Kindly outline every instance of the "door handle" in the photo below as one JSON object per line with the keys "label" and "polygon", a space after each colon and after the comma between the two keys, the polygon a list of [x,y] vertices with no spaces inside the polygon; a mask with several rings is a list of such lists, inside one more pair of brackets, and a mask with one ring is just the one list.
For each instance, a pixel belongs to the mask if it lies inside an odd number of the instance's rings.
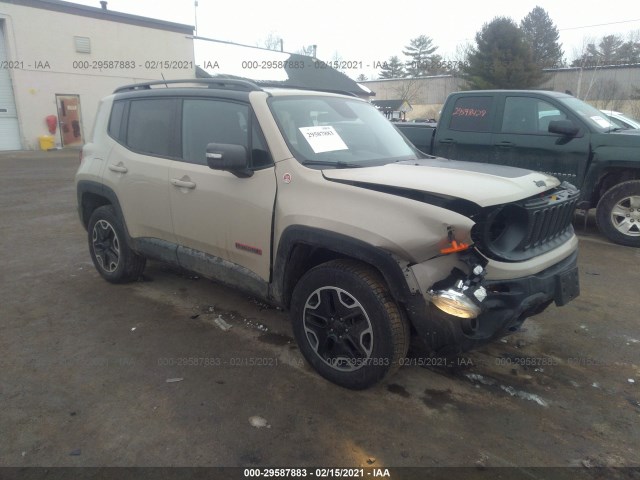
{"label": "door handle", "polygon": [[447,144],[453,144],[454,142],[455,141],[451,138],[446,138],[439,140],[440,143]]}
{"label": "door handle", "polygon": [[196,187],[196,183],[189,181],[178,179],[171,179],[170,181],[172,185],[181,188],[195,189]]}
{"label": "door handle", "polygon": [[514,142],[504,141],[496,144],[493,145],[495,146],[505,148],[510,148],[514,146]]}
{"label": "door handle", "polygon": [[126,173],[129,171],[128,170],[125,166],[120,163],[121,164],[116,165],[112,164],[111,163],[108,167],[110,171],[121,173]]}

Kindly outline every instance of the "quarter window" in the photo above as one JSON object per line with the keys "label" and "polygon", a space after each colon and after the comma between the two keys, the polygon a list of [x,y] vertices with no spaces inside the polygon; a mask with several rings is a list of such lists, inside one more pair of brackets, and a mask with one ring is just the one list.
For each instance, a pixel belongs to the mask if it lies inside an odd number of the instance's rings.
{"label": "quarter window", "polygon": [[123,132],[121,126],[122,126],[123,114],[125,105],[125,101],[117,101],[113,103],[112,108],[111,115],[109,121],[109,125],[108,130],[109,136],[118,141],[122,141]]}

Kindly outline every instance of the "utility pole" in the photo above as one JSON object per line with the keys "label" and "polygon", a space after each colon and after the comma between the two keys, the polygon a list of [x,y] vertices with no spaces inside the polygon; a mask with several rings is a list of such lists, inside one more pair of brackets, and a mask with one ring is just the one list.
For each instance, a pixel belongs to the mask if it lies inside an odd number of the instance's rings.
{"label": "utility pole", "polygon": [[195,36],[199,35],[198,34],[197,29],[198,31],[197,20],[197,14],[198,0],[194,0],[194,10],[195,28]]}

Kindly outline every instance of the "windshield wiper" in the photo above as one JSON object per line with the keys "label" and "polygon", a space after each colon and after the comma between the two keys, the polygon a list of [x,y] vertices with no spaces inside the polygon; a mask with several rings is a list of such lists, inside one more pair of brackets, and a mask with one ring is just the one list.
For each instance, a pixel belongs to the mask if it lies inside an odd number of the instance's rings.
{"label": "windshield wiper", "polygon": [[307,160],[300,162],[304,165],[309,165],[324,166],[333,167],[337,169],[346,168],[362,168],[363,166],[362,164],[345,162],[343,161],[338,161],[316,160]]}

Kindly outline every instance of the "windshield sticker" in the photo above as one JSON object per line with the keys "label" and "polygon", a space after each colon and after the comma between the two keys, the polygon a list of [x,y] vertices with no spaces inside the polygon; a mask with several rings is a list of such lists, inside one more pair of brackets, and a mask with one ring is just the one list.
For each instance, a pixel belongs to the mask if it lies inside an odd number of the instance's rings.
{"label": "windshield sticker", "polygon": [[315,126],[311,127],[304,127],[298,128],[315,153],[319,153],[342,150],[348,150],[347,146],[337,132],[332,126]]}
{"label": "windshield sticker", "polygon": [[601,127],[606,128],[614,126],[607,120],[600,116],[596,115],[596,116],[589,117]]}

